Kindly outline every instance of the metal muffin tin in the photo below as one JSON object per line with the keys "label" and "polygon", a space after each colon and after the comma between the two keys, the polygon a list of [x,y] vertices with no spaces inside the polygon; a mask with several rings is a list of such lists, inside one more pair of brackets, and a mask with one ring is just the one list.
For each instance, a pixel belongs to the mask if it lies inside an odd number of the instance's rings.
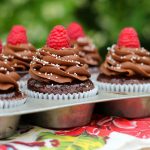
{"label": "metal muffin tin", "polygon": [[145,96],[147,97],[143,96],[145,97],[130,98],[122,100],[124,99],[122,99],[113,101],[105,102],[100,103],[99,108],[101,110],[100,112],[105,114],[106,115],[111,115],[123,117],[130,118],[136,118],[149,117],[150,115],[150,96]]}
{"label": "metal muffin tin", "polygon": [[137,98],[150,98],[150,93],[125,93],[127,94],[121,93],[110,93],[102,91],[101,90],[98,94],[98,95],[92,97],[86,98],[77,99],[61,100],[52,100],[36,99],[29,97],[28,96],[27,101],[25,104],[18,107],[6,109],[0,109],[0,117],[9,116],[20,115],[33,113],[56,109],[61,108],[72,106],[74,106],[84,104],[94,103],[103,102],[107,102],[119,100],[123,101],[128,99]]}
{"label": "metal muffin tin", "polygon": [[0,139],[6,138],[12,135],[15,131],[18,125],[19,119],[20,119],[20,115],[15,116],[17,115],[13,116],[8,116],[0,117]]}
{"label": "metal muffin tin", "polygon": [[37,114],[33,114],[32,118],[34,119],[34,124],[50,128],[69,128],[84,125],[90,121],[91,116],[93,108],[95,103],[102,102],[106,102],[104,103],[100,103],[95,105],[100,105],[99,109],[101,110],[105,110],[105,114],[107,111],[107,114],[112,115],[116,115],[130,118],[145,117],[150,116],[150,93],[140,93],[142,94],[136,93],[125,94],[123,93],[107,93],[103,91],[100,91],[97,96],[92,97],[79,99],[59,100],[52,100],[36,99],[28,97],[27,103],[18,107],[6,109],[0,109],[0,139],[10,136],[15,130],[16,129],[19,118],[20,115],[27,114],[35,113]]}
{"label": "metal muffin tin", "polygon": [[90,122],[94,106],[94,103],[89,103],[91,104],[84,104],[73,106],[62,108],[58,108],[53,110],[41,112],[40,113],[36,113],[32,115],[30,120],[32,121],[31,123],[47,128],[61,129],[70,128],[81,126],[85,125]]}

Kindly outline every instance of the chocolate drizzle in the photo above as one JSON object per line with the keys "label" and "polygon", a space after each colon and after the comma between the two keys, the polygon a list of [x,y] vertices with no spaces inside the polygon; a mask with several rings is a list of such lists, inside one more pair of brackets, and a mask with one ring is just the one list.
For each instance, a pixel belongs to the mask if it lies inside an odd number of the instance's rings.
{"label": "chocolate drizzle", "polygon": [[27,44],[14,45],[16,46],[8,44],[7,43],[4,47],[3,54],[9,56],[9,58],[13,58],[11,60],[11,64],[15,69],[17,71],[25,71],[29,70],[29,65],[32,59],[32,58],[35,54],[35,48],[29,43]]}
{"label": "chocolate drizzle", "polygon": [[101,66],[100,69],[102,74],[104,74],[108,76],[115,76],[120,75],[129,76],[135,76],[139,75],[145,77],[150,77],[150,52],[143,48],[126,48],[124,47],[120,48],[116,45],[114,45],[110,48],[109,49],[108,47],[109,51],[104,62]]}
{"label": "chocolate drizzle", "polygon": [[69,83],[75,80],[82,81],[86,81],[90,76],[89,72],[88,71],[88,67],[85,63],[83,59],[81,58],[76,54],[78,52],[74,49],[70,48],[65,48],[61,50],[56,50],[51,48],[45,47],[42,48],[37,51],[35,58],[34,56],[33,59],[33,60],[30,65],[30,69],[29,72],[32,78],[39,81],[49,82],[64,83]]}

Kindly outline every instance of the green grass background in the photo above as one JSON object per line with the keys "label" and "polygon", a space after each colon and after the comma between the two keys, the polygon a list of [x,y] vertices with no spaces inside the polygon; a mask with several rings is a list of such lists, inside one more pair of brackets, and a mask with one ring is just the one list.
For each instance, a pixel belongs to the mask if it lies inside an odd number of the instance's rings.
{"label": "green grass background", "polygon": [[0,37],[5,43],[6,36],[13,24],[22,24],[28,29],[28,33],[29,39],[36,47],[40,47],[45,43],[47,36],[49,32],[55,25],[60,24],[67,26],[70,22],[75,21],[80,22],[83,26],[87,34],[92,37],[95,43],[99,49],[101,54],[104,56],[107,52],[106,48],[116,42],[118,34],[121,29],[126,26],[132,26],[136,28],[139,34],[141,45],[146,48],[150,49],[150,0],[0,0]]}

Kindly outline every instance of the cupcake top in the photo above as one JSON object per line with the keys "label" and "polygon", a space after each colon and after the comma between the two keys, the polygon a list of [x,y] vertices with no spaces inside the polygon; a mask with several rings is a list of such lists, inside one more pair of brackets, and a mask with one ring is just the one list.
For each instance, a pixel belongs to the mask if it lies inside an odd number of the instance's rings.
{"label": "cupcake top", "polygon": [[5,94],[16,91],[19,91],[17,81],[18,81],[20,77],[14,70],[15,69],[8,64],[10,64],[9,61],[8,57],[1,54],[0,55],[0,94]]}
{"label": "cupcake top", "polygon": [[32,78],[43,82],[50,82],[65,83],[69,83],[75,80],[82,81],[89,79],[90,75],[88,71],[88,67],[83,59],[77,55],[77,53],[76,49],[70,47],[70,41],[66,30],[63,26],[59,25],[55,26],[48,36],[46,45],[42,48],[38,49],[36,56],[33,57],[33,60],[30,65],[30,69],[29,72]]}
{"label": "cupcake top", "polygon": [[135,76],[140,76],[150,78],[150,52],[149,52],[145,49],[141,47],[140,46],[139,38],[138,37],[137,33],[134,28],[130,27],[126,28],[124,28],[121,32],[119,36],[118,42],[110,48],[108,48],[108,53],[104,62],[101,66],[100,69],[101,74],[104,74],[108,76],[124,76],[128,77]]}
{"label": "cupcake top", "polygon": [[74,22],[70,24],[67,29],[69,37],[70,37],[72,45],[77,49],[79,50],[79,56],[83,58],[86,63],[90,66],[98,66],[100,61],[101,61],[101,58],[98,52],[98,50],[93,42],[90,38],[86,36],[83,30],[82,26],[75,22]]}
{"label": "cupcake top", "polygon": [[7,38],[7,42],[3,49],[3,54],[7,55],[9,57],[13,58],[12,61],[12,65],[15,69],[17,71],[27,71],[29,69],[29,65],[32,59],[32,58],[35,54],[35,50],[34,46],[30,43],[28,41],[27,37],[26,30],[23,26],[19,25],[15,25],[17,26],[13,26]]}

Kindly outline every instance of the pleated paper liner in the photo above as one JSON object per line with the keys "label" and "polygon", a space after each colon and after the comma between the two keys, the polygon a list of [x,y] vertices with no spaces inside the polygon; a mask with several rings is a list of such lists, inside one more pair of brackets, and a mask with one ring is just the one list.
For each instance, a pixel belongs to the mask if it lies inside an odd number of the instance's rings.
{"label": "pleated paper liner", "polygon": [[97,84],[99,88],[99,90],[102,90],[108,92],[119,92],[134,93],[150,93],[150,83],[140,84],[117,84],[107,83],[101,82],[97,82]]}
{"label": "pleated paper liner", "polygon": [[19,94],[21,95],[15,96],[17,95],[13,95],[15,94],[13,93],[9,94],[1,94],[0,97],[0,109],[3,109],[16,107],[22,105],[26,102],[27,98],[27,96],[25,94],[21,93]]}
{"label": "pleated paper liner", "polygon": [[97,95],[98,91],[98,86],[95,86],[94,89],[93,89],[89,91],[76,93],[70,94],[71,93],[67,94],[55,94],[41,93],[29,90],[29,89],[26,90],[26,94],[30,97],[37,99],[41,99],[54,100],[62,100],[75,99],[86,98],[91,97]]}

